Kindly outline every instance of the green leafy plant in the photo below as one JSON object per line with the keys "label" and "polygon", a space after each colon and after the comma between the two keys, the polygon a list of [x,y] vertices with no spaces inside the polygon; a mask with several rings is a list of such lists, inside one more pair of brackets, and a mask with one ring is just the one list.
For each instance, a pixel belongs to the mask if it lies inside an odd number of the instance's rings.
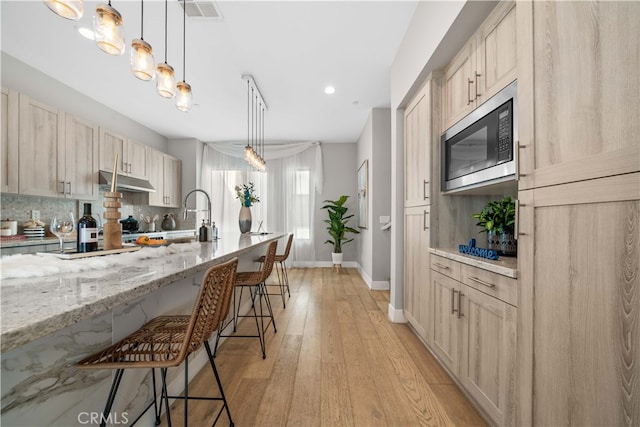
{"label": "green leafy plant", "polygon": [[347,225],[349,219],[353,217],[353,215],[346,215],[348,208],[344,206],[349,196],[343,195],[336,201],[328,200],[324,200],[325,205],[320,209],[325,209],[328,211],[329,219],[323,221],[330,225],[326,227],[332,239],[326,240],[324,244],[332,244],[334,247],[334,253],[342,253],[342,245],[353,240],[352,238],[348,238],[344,235],[347,233],[352,233],[359,234],[359,231]]}
{"label": "green leafy plant", "polygon": [[242,205],[246,207],[251,207],[255,203],[259,203],[260,201],[259,197],[255,194],[254,183],[250,182],[249,185],[244,184],[241,186],[235,186],[236,198],[240,200]]}
{"label": "green leafy plant", "polygon": [[481,232],[489,232],[513,234],[515,225],[515,203],[509,195],[500,200],[487,203],[481,212],[472,215],[472,217],[478,220],[476,225],[482,227]]}

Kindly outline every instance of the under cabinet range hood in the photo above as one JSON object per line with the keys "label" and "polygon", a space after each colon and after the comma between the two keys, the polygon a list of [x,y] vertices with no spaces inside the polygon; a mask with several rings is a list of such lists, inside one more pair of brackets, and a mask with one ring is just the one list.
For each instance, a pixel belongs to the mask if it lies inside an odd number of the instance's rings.
{"label": "under cabinet range hood", "polygon": [[[124,175],[117,174],[116,189],[119,190],[133,192],[138,192],[155,193],[156,191],[149,181]],[[110,186],[112,181],[112,172],[101,170],[99,172],[99,186]]]}

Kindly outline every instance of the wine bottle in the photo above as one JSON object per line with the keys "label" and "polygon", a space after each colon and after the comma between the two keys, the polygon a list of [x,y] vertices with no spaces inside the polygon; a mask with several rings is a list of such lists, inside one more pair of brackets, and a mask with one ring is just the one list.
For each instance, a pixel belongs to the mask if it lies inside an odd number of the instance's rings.
{"label": "wine bottle", "polygon": [[91,203],[84,203],[84,211],[83,216],[78,220],[77,235],[77,251],[81,253],[96,251],[98,250],[98,229],[96,220],[91,215]]}

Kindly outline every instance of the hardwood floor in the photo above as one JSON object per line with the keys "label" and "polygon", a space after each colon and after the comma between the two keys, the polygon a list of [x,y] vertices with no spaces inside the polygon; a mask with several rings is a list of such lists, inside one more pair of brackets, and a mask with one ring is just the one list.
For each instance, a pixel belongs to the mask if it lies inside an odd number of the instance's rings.
{"label": "hardwood floor", "polygon": [[[480,426],[486,424],[406,324],[389,323],[387,316],[389,292],[369,290],[355,269],[346,269],[339,273],[327,268],[311,269],[289,269],[291,296],[284,310],[279,296],[270,296],[276,317],[277,334],[270,328],[267,334],[267,358],[263,360],[257,338],[228,339],[219,347],[216,362],[236,426],[407,426],[430,425]],[[212,402],[189,401],[189,424],[193,426],[210,425],[219,407]],[[209,365],[199,372],[190,385],[190,394],[214,396],[217,390]],[[183,412],[181,401],[172,406],[172,425],[181,425]],[[255,333],[255,324],[249,318],[239,325],[239,333]],[[228,425],[227,415],[222,415],[217,425]]]}

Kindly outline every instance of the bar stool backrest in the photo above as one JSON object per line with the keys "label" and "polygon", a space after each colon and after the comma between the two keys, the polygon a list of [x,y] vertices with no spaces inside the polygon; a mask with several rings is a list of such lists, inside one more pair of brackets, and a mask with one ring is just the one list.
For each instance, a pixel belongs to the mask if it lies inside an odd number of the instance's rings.
{"label": "bar stool backrest", "polygon": [[267,248],[266,254],[265,255],[265,259],[261,273],[260,278],[258,283],[265,282],[270,275],[272,271],[276,255],[277,245],[277,240],[273,240],[275,241],[270,242]]}
{"label": "bar stool backrest", "polygon": [[184,356],[198,349],[218,328],[221,323],[228,315],[238,262],[237,257],[229,261],[212,267],[206,272],[202,285],[191,316],[185,339],[189,340],[189,345],[183,347],[187,352]]}
{"label": "bar stool backrest", "polygon": [[281,258],[283,261],[287,259],[290,253],[290,251],[292,244],[294,236],[294,234],[292,233],[290,233],[288,239],[284,254],[281,255]]}

